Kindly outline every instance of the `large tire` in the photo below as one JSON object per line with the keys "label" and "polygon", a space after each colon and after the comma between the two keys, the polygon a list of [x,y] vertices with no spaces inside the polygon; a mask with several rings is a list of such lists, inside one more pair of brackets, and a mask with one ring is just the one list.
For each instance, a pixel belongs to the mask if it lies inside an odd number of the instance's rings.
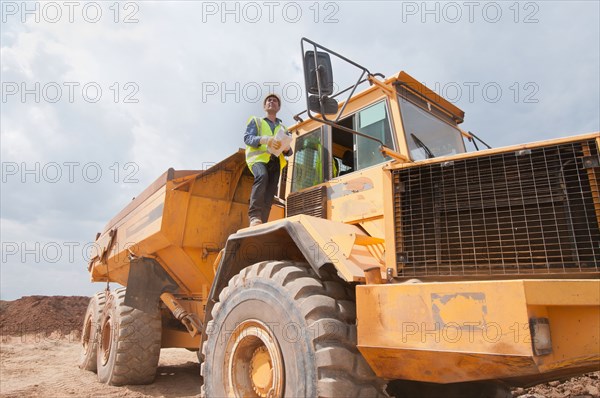
{"label": "large tire", "polygon": [[158,305],[155,312],[151,314],[124,305],[126,288],[119,288],[110,294],[102,317],[97,356],[97,373],[100,381],[111,385],[119,386],[123,385],[148,384],[154,381],[159,360],[161,344],[161,320]]}
{"label": "large tire", "polygon": [[204,361],[200,368],[204,379],[202,397],[386,397],[384,382],[376,377],[356,347],[356,318],[353,292],[333,275],[319,277],[306,263],[276,262],[261,262],[246,268],[230,280],[228,285],[221,293],[212,311],[213,319],[207,325],[207,339],[203,346]]}
{"label": "large tire", "polygon": [[106,296],[104,291],[95,294],[90,300],[84,317],[81,341],[82,345],[79,360],[79,367],[82,369],[96,372],[97,368],[97,348],[101,317],[106,300]]}

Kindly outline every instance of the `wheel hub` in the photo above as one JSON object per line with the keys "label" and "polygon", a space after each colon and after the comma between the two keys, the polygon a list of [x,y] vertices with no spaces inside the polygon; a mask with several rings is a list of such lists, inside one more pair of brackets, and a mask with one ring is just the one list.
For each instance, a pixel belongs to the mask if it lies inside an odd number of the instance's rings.
{"label": "wheel hub", "polygon": [[82,338],[82,343],[84,351],[87,355],[92,346],[91,342],[92,328],[92,317],[88,316],[85,321]]}
{"label": "wheel hub", "polygon": [[242,397],[255,397],[266,398],[283,396],[284,386],[284,364],[278,343],[274,335],[267,325],[257,320],[247,320],[238,325],[227,342],[225,361],[225,386],[229,396]]}
{"label": "wheel hub", "polygon": [[100,342],[101,346],[100,347],[102,355],[102,364],[105,365],[108,361],[110,355],[112,343],[112,320],[110,316],[107,316],[102,325],[101,332],[101,338]]}
{"label": "wheel hub", "polygon": [[250,377],[254,390],[259,397],[267,397],[272,385],[273,379],[273,370],[270,356],[266,346],[261,346],[254,351],[250,364]]}

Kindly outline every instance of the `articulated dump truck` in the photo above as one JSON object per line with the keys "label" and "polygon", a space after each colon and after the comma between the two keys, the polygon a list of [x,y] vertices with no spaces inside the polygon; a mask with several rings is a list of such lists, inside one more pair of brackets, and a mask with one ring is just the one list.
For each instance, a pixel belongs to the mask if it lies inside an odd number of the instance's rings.
{"label": "articulated dump truck", "polygon": [[[307,39],[301,39],[308,108],[291,128],[293,154],[284,170],[269,222],[249,228],[247,212],[253,180],[242,149],[204,171],[167,171],[115,216],[96,237],[96,251],[88,266],[92,281],[117,283],[123,287],[99,292],[91,300],[84,321],[80,367],[96,372],[101,382],[116,385],[152,383],[162,347],[177,347],[198,351],[203,397],[509,397],[509,386],[524,386],[600,370],[600,132],[491,150],[473,134],[459,129],[465,113],[404,72],[385,78]],[[358,67],[361,76],[345,101],[333,93],[332,57]]]}

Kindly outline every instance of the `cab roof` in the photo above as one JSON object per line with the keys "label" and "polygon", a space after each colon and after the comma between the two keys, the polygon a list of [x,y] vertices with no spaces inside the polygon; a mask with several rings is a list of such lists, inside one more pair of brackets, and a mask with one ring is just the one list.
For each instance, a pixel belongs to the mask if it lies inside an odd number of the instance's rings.
{"label": "cab roof", "polygon": [[[396,74],[386,79],[381,83],[393,90],[398,86],[405,88],[414,94],[426,100],[435,104],[453,117],[457,124],[463,123],[465,114],[463,110],[451,103],[404,71],[401,71]],[[350,100],[352,102],[358,101],[362,97],[378,89],[378,85],[373,85],[352,96]],[[297,123],[290,128],[298,128],[304,124],[311,121],[308,119]],[[344,105],[345,101],[338,103],[338,111]]]}

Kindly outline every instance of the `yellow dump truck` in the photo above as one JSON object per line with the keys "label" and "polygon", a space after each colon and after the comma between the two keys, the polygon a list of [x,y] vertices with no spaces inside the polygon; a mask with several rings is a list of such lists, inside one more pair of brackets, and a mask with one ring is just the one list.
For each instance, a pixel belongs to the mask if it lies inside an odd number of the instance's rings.
{"label": "yellow dump truck", "polygon": [[[269,222],[249,229],[247,211],[253,180],[242,149],[205,171],[167,171],[113,218],[96,238],[96,251],[88,267],[93,282],[116,282],[124,287],[100,292],[91,299],[84,321],[80,367],[97,372],[100,381],[115,385],[151,383],[154,379],[161,347],[178,347],[199,351],[204,397],[243,397],[510,396],[506,386],[527,385],[598,370],[600,365],[600,132],[516,146],[468,151],[466,145],[485,146],[474,134],[459,129],[465,113],[404,72],[385,78],[307,39],[302,39],[308,118],[300,114],[290,129],[294,153],[282,175],[279,192]],[[345,61],[360,73],[357,83],[338,97],[333,91],[332,57]],[[359,93],[358,85],[369,85]]]}

